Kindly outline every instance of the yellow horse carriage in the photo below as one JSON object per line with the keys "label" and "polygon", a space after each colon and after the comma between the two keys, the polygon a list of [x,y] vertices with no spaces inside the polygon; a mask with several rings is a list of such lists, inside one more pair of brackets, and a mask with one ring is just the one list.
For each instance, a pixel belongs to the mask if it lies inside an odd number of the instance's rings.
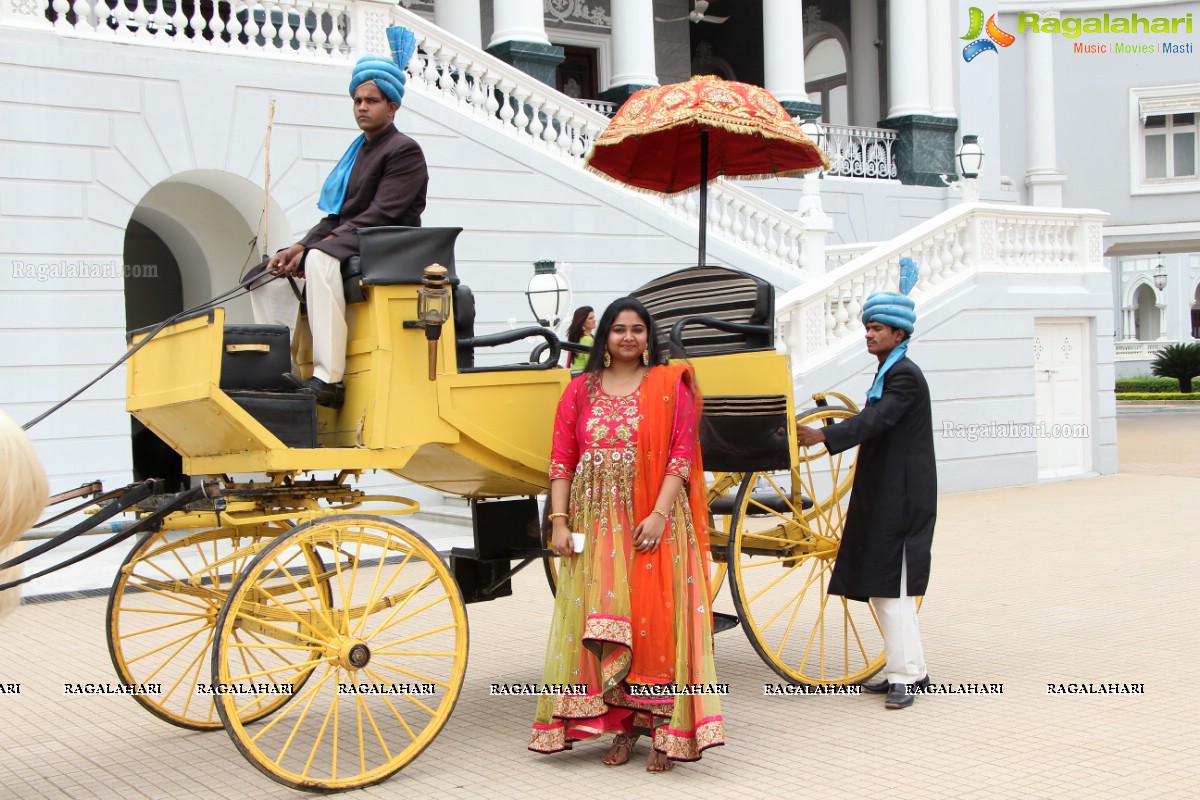
{"label": "yellow horse carriage", "polygon": [[[345,403],[340,409],[317,408],[309,396],[267,391],[288,365],[286,334],[266,326],[225,326],[221,308],[171,324],[148,341],[135,332],[128,370],[128,410],[183,457],[185,473],[207,478],[182,509],[151,496],[137,507],[159,519],[127,556],[111,591],[107,624],[111,657],[121,680],[147,689],[137,701],[171,724],[195,730],[224,728],[250,762],[277,782],[312,791],[358,788],[387,778],[417,756],[444,726],[460,693],[469,652],[466,604],[510,595],[512,574],[530,563],[550,560],[536,497],[545,494],[554,410],[572,373],[560,366],[560,343],[550,331],[538,327],[475,337],[473,299],[454,271],[453,243],[459,229],[377,229],[362,232],[362,260],[348,281],[349,338]],[[773,347],[773,290],[766,282],[736,270],[700,266],[666,275],[631,293],[647,305],[675,353],[693,364],[706,402],[702,433],[710,503],[715,595],[728,577],[738,619],[765,662],[788,682],[813,685],[858,683],[882,667],[882,639],[869,607],[825,592],[838,546],[855,453],[797,452],[791,366]],[[355,476],[381,469],[417,484],[470,499],[475,546],[454,550],[446,560],[405,519],[419,509],[415,501],[354,489]],[[476,367],[475,350],[530,338],[540,344],[526,363]],[[856,408],[841,396],[798,416],[806,425],[853,416]]]}

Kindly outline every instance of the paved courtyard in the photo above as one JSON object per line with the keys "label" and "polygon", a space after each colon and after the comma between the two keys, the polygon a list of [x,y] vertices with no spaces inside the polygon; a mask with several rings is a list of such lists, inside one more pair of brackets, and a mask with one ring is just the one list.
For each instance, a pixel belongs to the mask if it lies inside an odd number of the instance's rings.
{"label": "paved courtyard", "polygon": [[[605,745],[587,742],[554,757],[526,751],[533,698],[489,696],[489,683],[539,681],[551,598],[539,568],[518,575],[511,598],[470,606],[471,650],[466,681],[454,715],[429,749],[395,777],[356,796],[453,798],[703,796],[707,798],[984,798],[1179,799],[1200,797],[1200,730],[1184,689],[1200,664],[1200,637],[1195,636],[1200,518],[1200,409],[1122,408],[1119,425],[1120,475],[943,496],[940,503],[930,594],[920,617],[934,682],[1003,684],[1003,693],[923,696],[907,711],[885,711],[878,696],[764,697],[763,684],[777,681],[738,629],[717,639],[717,671],[731,691],[723,700],[728,745],[661,776],[644,772],[645,740],[628,766],[610,769],[598,763]],[[115,681],[105,645],[105,597],[23,605],[1,621],[0,685],[20,682],[20,694],[0,693],[0,798],[269,798],[302,796],[267,779],[241,757],[226,733],[191,733],[156,720],[125,696],[63,696],[63,682]],[[1141,694],[1048,694],[1047,684],[1142,684]],[[733,611],[727,590],[716,609]]]}

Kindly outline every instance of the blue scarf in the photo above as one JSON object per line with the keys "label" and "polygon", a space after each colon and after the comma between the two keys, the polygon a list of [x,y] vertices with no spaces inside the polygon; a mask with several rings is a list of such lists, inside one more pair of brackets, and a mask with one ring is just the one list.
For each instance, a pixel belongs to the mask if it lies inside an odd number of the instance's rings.
{"label": "blue scarf", "polygon": [[882,397],[885,374],[893,365],[906,356],[909,341],[907,338],[893,349],[878,371],[873,383],[867,393],[867,406],[871,405]]}
{"label": "blue scarf", "polygon": [[331,172],[324,183],[319,197],[318,208],[326,214],[339,215],[345,199],[349,178],[358,154],[366,140],[365,134],[361,134],[352,143]]}

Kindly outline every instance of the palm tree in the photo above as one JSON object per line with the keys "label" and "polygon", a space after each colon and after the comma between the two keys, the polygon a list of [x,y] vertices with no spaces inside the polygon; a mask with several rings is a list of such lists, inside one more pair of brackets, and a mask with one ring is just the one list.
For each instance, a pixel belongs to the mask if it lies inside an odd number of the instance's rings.
{"label": "palm tree", "polygon": [[1151,371],[1154,376],[1173,378],[1178,381],[1181,393],[1190,393],[1192,389],[1191,382],[1194,377],[1200,376],[1200,344],[1196,343],[1189,344],[1172,344],[1159,351],[1151,365]]}

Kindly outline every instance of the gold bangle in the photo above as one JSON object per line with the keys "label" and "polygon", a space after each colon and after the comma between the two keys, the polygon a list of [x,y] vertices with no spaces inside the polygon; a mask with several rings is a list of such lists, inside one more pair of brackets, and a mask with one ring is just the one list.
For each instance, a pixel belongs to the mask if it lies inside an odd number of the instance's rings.
{"label": "gold bangle", "polygon": [[564,512],[555,512],[549,514],[548,518],[552,520],[557,517],[561,517],[562,518],[567,519],[569,515]]}
{"label": "gold bangle", "polygon": [[653,513],[661,515],[664,519],[669,521],[668,513],[658,508],[654,508],[652,512]]}

